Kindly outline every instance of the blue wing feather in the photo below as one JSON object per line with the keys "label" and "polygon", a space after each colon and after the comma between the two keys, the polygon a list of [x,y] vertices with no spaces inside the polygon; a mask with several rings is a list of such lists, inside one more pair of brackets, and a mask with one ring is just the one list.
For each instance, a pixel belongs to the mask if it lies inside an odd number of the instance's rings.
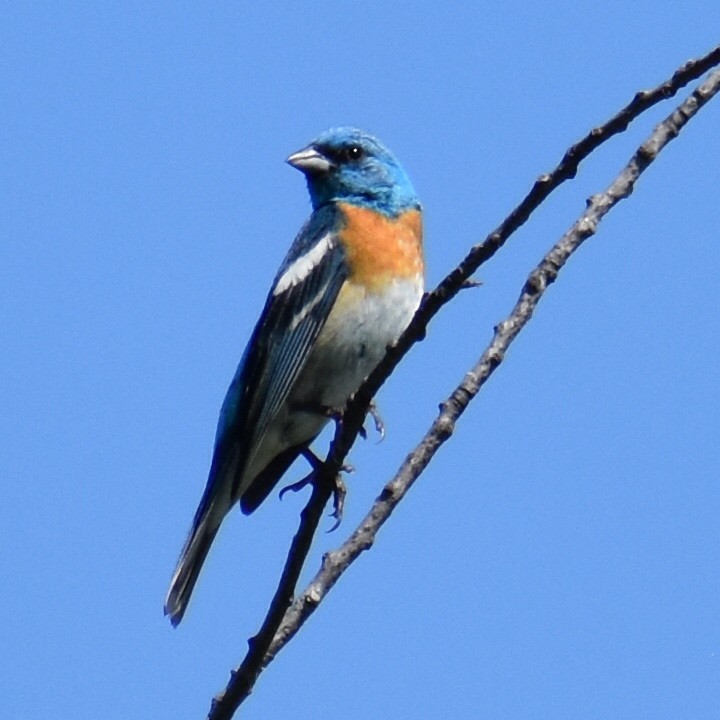
{"label": "blue wing feather", "polygon": [[[296,238],[279,270],[263,311],[226,395],[221,411],[216,434],[214,455],[207,487],[227,481],[227,473],[232,470],[233,500],[250,450],[261,439],[269,424],[287,398],[314,345],[348,273],[343,249],[336,239],[341,220],[339,212],[333,205],[316,210]],[[274,291],[280,279],[293,262],[307,253],[329,234],[332,238],[327,250],[301,282],[275,295]]]}
{"label": "blue wing feather", "polygon": [[[343,250],[336,240],[341,218],[333,205],[315,211],[296,239],[283,263],[224,400],[219,418],[211,467],[207,483],[175,571],[165,603],[165,611],[175,626],[182,618],[202,565],[224,516],[238,498],[239,485],[250,453],[289,394],[311,351],[348,273]],[[275,294],[278,283],[292,263],[307,254],[324,236],[329,238],[326,251],[318,258],[302,280]],[[261,474],[279,476],[293,460],[297,447],[282,449]],[[243,508],[245,512],[251,512],[265,497],[274,484],[263,478],[259,486],[254,488]]]}

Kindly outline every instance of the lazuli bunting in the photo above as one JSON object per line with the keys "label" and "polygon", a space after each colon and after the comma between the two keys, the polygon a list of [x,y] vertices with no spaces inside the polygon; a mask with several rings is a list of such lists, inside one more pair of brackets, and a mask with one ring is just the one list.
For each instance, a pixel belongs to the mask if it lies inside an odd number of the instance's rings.
{"label": "lazuli bunting", "polygon": [[170,585],[164,608],[174,626],[181,621],[204,560],[223,519],[237,501],[245,515],[256,510],[298,456],[305,453],[335,411],[339,411],[405,329],[419,305],[423,290],[422,224],[421,207],[408,176],[391,152],[375,138],[357,129],[341,128],[326,132],[286,161],[305,174],[313,211],[293,243],[276,276],[266,302],[223,403],[216,432],[213,457],[207,483]]}

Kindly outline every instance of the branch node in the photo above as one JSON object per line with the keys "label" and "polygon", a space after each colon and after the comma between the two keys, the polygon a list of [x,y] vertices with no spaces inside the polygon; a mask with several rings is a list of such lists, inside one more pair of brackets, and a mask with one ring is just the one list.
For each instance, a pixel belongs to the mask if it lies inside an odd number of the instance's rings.
{"label": "branch node", "polygon": [[583,217],[577,224],[576,228],[579,235],[584,239],[585,239],[593,235],[596,231],[595,223],[587,217]]}
{"label": "branch node", "polygon": [[530,275],[527,280],[523,289],[523,294],[534,295],[538,295],[543,293],[547,285],[546,275],[537,267]]}
{"label": "branch node", "polygon": [[[378,501],[385,503],[390,502],[393,498],[394,494],[394,490],[391,483],[388,483],[381,491],[378,497]],[[440,405],[440,409],[442,412],[442,405]]]}
{"label": "branch node", "polygon": [[[650,161],[654,158],[655,153],[652,147],[651,148],[647,142],[645,142],[637,149],[636,153],[636,157],[644,163],[648,163]],[[672,134],[677,135],[677,130]]]}
{"label": "branch node", "polygon": [[462,284],[461,289],[469,289],[481,287],[483,285],[483,281],[471,277],[464,280]]}
{"label": "branch node", "polygon": [[452,434],[454,430],[454,423],[448,416],[442,415],[435,421],[436,436],[442,441],[447,440]]}
{"label": "branch node", "polygon": [[504,359],[505,355],[504,351],[497,347],[493,346],[486,351],[486,356],[488,361],[492,366],[496,366],[500,364]]}

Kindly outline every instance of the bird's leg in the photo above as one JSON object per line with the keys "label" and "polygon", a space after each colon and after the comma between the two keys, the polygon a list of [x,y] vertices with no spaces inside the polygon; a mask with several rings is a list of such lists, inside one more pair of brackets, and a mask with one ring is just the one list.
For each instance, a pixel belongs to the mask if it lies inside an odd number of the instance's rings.
{"label": "bird's leg", "polygon": [[321,459],[308,447],[300,451],[302,456],[306,459],[311,466],[314,471],[318,469],[322,463]]}
{"label": "bird's leg", "polygon": [[[322,463],[322,461],[310,448],[306,448],[300,452],[311,466],[312,470],[309,474],[297,482],[289,484],[281,489],[279,494],[280,500],[287,491],[297,492],[307,486],[316,482],[316,472]],[[339,527],[343,514],[345,498],[347,493],[346,487],[341,475],[338,473],[333,481],[333,511],[331,515],[336,521],[328,532],[332,532]],[[341,472],[353,472],[354,468],[346,463],[340,468]]]}
{"label": "bird's leg", "polygon": [[[309,463],[314,471],[318,469],[323,462],[309,447],[300,452]],[[355,467],[346,463],[339,468],[341,472],[351,473],[355,471]]]}

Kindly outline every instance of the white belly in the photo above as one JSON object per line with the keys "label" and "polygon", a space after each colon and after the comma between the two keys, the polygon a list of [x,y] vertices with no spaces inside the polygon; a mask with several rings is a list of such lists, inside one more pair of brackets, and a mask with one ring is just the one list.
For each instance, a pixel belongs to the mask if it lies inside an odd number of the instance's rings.
{"label": "white belly", "polygon": [[419,305],[423,292],[422,277],[414,280],[395,280],[380,293],[375,293],[360,285],[346,284],[327,320],[289,397],[270,424],[246,468],[241,486],[246,486],[273,459],[279,450],[311,442],[330,420],[320,407],[341,411],[346,402],[384,356],[387,346],[397,340],[409,323]]}
{"label": "white belly", "polygon": [[369,291],[363,286],[348,283],[330,315],[291,396],[298,405],[307,399],[331,408],[341,408],[383,357],[388,345],[396,341],[408,325],[420,302],[422,294],[421,279],[393,281],[381,294]]}

